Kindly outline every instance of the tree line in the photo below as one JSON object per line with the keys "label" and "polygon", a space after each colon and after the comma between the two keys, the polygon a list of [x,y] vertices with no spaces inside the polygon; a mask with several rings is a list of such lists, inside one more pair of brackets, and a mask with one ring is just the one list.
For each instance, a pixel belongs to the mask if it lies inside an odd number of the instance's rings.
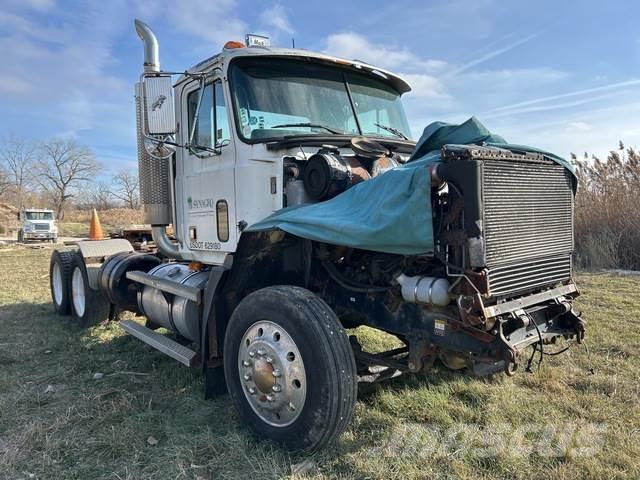
{"label": "tree line", "polygon": [[[118,206],[135,209],[139,208],[138,178],[135,169],[123,169],[110,176],[110,181],[95,179],[104,170],[90,148],[71,138],[56,138],[41,142],[33,142],[17,136],[6,136],[0,140],[0,202],[9,203],[20,209],[31,207],[54,208],[58,219],[64,219],[65,209],[72,207],[82,209],[96,208],[102,210]],[[577,169],[578,187],[575,203],[575,220],[576,266],[587,269],[610,268],[624,268],[640,270],[640,170],[640,152],[621,143],[603,159],[586,153],[581,156],[570,154]]]}
{"label": "tree line", "polygon": [[0,139],[0,201],[12,204],[20,210],[31,207],[52,208],[56,213],[56,218],[63,220],[66,209],[72,206],[76,208],[97,208],[102,210],[119,206],[135,209],[139,208],[139,196],[137,172],[131,169],[123,169],[108,177],[110,181],[96,179],[105,170],[89,147],[81,144],[72,138],[55,138],[44,141],[32,141],[16,136],[10,135]]}

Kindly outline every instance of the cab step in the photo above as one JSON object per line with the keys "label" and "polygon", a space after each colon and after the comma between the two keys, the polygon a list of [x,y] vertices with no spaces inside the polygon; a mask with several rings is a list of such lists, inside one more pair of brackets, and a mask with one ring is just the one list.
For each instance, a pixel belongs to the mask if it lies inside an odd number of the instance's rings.
{"label": "cab step", "polygon": [[132,320],[123,320],[119,322],[120,327],[126,332],[163,353],[185,365],[190,367],[197,363],[198,356],[196,352],[164,335],[156,332]]}

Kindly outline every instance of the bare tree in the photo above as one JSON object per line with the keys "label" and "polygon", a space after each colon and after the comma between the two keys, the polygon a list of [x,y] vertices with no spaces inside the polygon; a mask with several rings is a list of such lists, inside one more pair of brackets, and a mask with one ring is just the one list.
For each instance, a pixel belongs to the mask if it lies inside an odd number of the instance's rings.
{"label": "bare tree", "polygon": [[9,177],[7,174],[5,169],[0,166],[0,197],[3,197],[6,193],[10,191],[13,185],[9,179]]}
{"label": "bare tree", "polygon": [[34,165],[36,149],[34,143],[16,136],[10,135],[2,140],[0,147],[0,160],[2,163],[6,179],[10,184],[14,203],[20,210],[24,208],[25,198],[28,189],[32,182],[32,169]]}
{"label": "bare tree", "polygon": [[133,209],[139,208],[139,183],[137,174],[125,169],[121,170],[113,176],[112,181],[116,189],[113,193],[115,197],[123,201],[128,208]]}
{"label": "bare tree", "polygon": [[77,144],[74,139],[53,139],[41,145],[35,171],[35,180],[52,195],[58,219],[64,219],[64,210],[68,200],[74,197],[80,187],[85,183],[94,181],[94,177],[101,169],[92,152],[88,147]]}
{"label": "bare tree", "polygon": [[116,199],[112,191],[111,185],[106,182],[102,181],[88,185],[79,193],[78,198],[74,199],[74,204],[85,209],[96,209],[99,211],[107,210],[116,207],[115,203]]}

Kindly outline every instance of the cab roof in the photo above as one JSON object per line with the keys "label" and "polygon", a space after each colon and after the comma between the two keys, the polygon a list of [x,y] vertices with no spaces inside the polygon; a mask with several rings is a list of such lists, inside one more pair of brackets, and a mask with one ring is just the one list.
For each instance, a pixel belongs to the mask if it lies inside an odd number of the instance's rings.
{"label": "cab roof", "polygon": [[[186,73],[206,72],[231,60],[240,57],[263,56],[278,58],[302,58],[344,68],[349,68],[362,73],[369,74],[373,77],[386,82],[401,94],[408,93],[412,89],[407,82],[399,76],[387,70],[379,68],[359,60],[349,60],[303,49],[294,49],[251,46],[239,48],[224,49],[219,53],[200,62],[188,69]],[[175,84],[178,85],[189,77],[182,75]]]}

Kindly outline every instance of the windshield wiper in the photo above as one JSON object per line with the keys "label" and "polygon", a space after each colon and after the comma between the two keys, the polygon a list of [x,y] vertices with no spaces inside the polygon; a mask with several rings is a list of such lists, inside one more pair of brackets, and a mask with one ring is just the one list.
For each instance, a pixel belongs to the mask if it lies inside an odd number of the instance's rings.
{"label": "windshield wiper", "polygon": [[343,132],[324,125],[314,123],[303,122],[299,123],[295,123],[275,125],[269,128],[282,128],[297,127],[320,128],[325,130],[333,134],[343,135],[345,133]]}
{"label": "windshield wiper", "polygon": [[385,125],[378,123],[374,123],[374,125],[395,135],[400,138],[404,140],[408,140],[410,139],[406,136],[396,128]]}

